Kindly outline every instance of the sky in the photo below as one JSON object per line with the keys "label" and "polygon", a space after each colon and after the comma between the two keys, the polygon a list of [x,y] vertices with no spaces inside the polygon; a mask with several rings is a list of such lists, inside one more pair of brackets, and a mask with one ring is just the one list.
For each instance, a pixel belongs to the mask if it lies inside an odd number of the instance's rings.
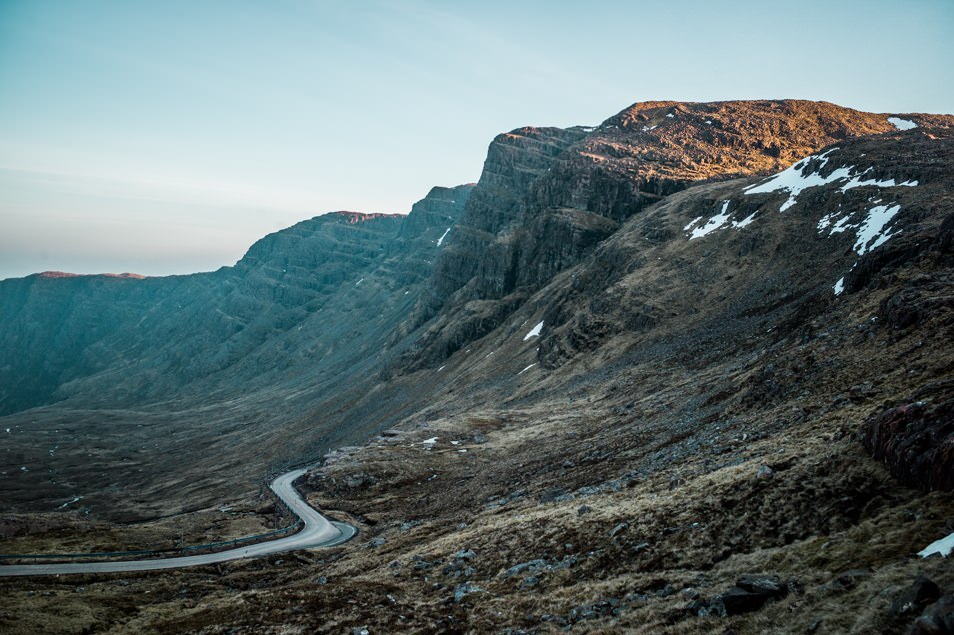
{"label": "sky", "polygon": [[954,4],[951,0],[699,1],[460,1],[176,0],[0,0],[0,279],[48,270],[164,275],[212,270],[235,263],[256,239],[305,219],[334,210],[405,212],[433,186],[477,182],[488,143],[499,133],[525,125],[595,125],[638,100],[671,99],[698,101],[765,98],[820,99],[868,111],[954,113]]}

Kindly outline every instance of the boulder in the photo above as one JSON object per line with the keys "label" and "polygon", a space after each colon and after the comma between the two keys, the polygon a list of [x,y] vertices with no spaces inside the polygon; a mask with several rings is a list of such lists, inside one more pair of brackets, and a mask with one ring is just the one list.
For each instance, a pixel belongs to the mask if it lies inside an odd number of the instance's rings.
{"label": "boulder", "polygon": [[919,400],[885,410],[869,419],[866,425],[864,443],[869,452],[875,459],[883,462],[894,477],[906,484],[927,491],[954,491],[954,398],[935,405]]}
{"label": "boulder", "polygon": [[954,595],[948,594],[927,607],[922,615],[917,619],[909,630],[909,635],[954,635]]}
{"label": "boulder", "polygon": [[758,610],[769,600],[783,598],[788,592],[788,588],[778,576],[770,575],[746,574],[737,581],[736,585],[723,594],[712,599],[709,603],[708,610],[704,612],[696,609],[697,614],[714,614],[724,616],[736,615],[751,612]]}
{"label": "boulder", "polygon": [[937,600],[941,594],[938,585],[922,574],[919,574],[913,583],[892,602],[891,613],[896,616],[917,615],[928,605]]}

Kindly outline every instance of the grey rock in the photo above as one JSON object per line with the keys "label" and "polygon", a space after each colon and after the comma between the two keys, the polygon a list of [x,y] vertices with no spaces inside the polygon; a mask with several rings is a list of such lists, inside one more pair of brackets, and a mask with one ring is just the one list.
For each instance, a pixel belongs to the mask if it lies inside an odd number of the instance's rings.
{"label": "grey rock", "polygon": [[566,493],[564,489],[560,488],[553,488],[546,491],[541,495],[539,499],[539,503],[544,504],[556,502],[560,497],[565,496]]}
{"label": "grey rock", "polygon": [[949,594],[942,597],[937,601],[925,608],[923,614],[917,618],[909,631],[909,635],[954,635],[954,594]]}
{"label": "grey rock", "polygon": [[467,582],[465,582],[456,586],[454,590],[454,602],[459,603],[466,597],[473,594],[483,592],[482,588]]}
{"label": "grey rock", "polygon": [[784,584],[778,576],[771,575],[745,574],[737,581],[736,585],[724,593],[712,599],[709,603],[708,614],[724,616],[738,615],[759,610],[769,600],[781,598],[788,594],[788,586]]}
{"label": "grey rock", "polygon": [[609,533],[609,537],[613,538],[625,531],[629,528],[629,524],[626,522],[621,522],[616,525]]}
{"label": "grey rock", "polygon": [[919,615],[925,607],[939,599],[941,595],[938,585],[924,575],[920,573],[909,587],[904,590],[891,604],[891,613],[896,616]]}
{"label": "grey rock", "polygon": [[543,559],[536,559],[526,562],[520,563],[511,567],[504,573],[504,577],[512,577],[526,572],[535,573],[547,568],[547,561]]}

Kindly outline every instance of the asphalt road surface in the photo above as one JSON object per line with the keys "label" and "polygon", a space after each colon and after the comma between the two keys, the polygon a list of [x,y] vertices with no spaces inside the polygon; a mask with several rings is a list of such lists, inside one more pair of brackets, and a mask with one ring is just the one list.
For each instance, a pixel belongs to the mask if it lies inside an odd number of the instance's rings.
{"label": "asphalt road surface", "polygon": [[345,542],[355,535],[356,529],[350,525],[329,521],[306,502],[293,487],[293,482],[307,470],[299,469],[279,476],[269,486],[304,523],[303,529],[295,534],[276,540],[243,546],[229,550],[206,554],[158,559],[100,562],[40,564],[20,565],[0,565],[0,576],[28,576],[79,573],[124,572],[181,568],[216,563],[301,549],[333,546]]}

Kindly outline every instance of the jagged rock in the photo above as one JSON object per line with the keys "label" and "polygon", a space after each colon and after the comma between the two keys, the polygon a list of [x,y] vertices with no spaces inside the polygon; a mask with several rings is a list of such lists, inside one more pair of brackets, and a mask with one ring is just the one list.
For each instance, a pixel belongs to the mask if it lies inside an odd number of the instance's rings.
{"label": "jagged rock", "polygon": [[474,572],[474,568],[468,564],[477,556],[475,552],[469,549],[459,551],[454,554],[450,563],[445,566],[442,571],[445,576],[461,577],[468,578],[472,576]]}
{"label": "jagged rock", "polygon": [[922,401],[911,402],[883,411],[866,422],[864,444],[874,458],[885,463],[892,475],[905,483],[928,491],[933,490],[954,491],[954,398],[935,405]]}

